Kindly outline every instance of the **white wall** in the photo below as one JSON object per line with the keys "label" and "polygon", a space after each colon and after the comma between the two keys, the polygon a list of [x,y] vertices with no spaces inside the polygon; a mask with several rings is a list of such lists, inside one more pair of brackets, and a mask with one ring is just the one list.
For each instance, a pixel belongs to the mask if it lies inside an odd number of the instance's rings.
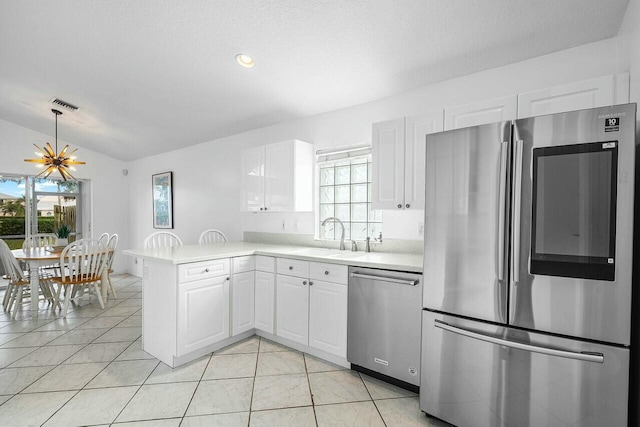
{"label": "white wall", "polygon": [[[114,272],[122,272],[126,270],[128,262],[120,253],[122,249],[130,246],[129,239],[129,219],[128,178],[122,174],[122,170],[126,167],[126,163],[84,148],[79,147],[77,154],[79,160],[86,161],[86,165],[77,166],[77,171],[73,173],[76,178],[90,180],[92,195],[92,209],[93,213],[92,226],[93,237],[98,237],[102,232],[118,233],[120,238],[118,253],[114,262]],[[34,164],[24,163],[24,158],[34,158],[33,142],[40,146],[48,141],[53,143],[56,137],[31,130],[0,119],[0,173],[9,174],[24,174],[35,175],[39,170],[35,168]],[[60,148],[67,144],[64,140],[59,139],[58,144]]]}
{"label": "white wall", "polygon": [[[621,27],[619,34],[619,50],[620,66],[630,72],[630,102],[635,102],[640,104],[640,0],[630,0]],[[639,140],[640,138],[640,120],[638,120],[636,129]]]}
{"label": "white wall", "polygon": [[[371,141],[371,123],[477,101],[500,97],[626,71],[626,65],[619,57],[619,38],[614,38],[502,67],[443,82],[374,102],[307,118],[283,123],[204,143],[196,146],[142,159],[129,164],[132,246],[140,247],[145,236],[152,232],[151,174],[170,170],[174,172],[175,186],[175,231],[187,243],[194,243],[202,230],[209,227],[221,228],[233,240],[242,239],[242,231],[253,231],[313,234],[315,230],[314,214],[240,213],[240,149],[294,138],[313,143],[319,149],[367,142]],[[389,211],[384,214],[385,237],[399,239],[420,239],[417,229],[423,213],[412,211],[403,212]],[[282,230],[282,219],[287,222],[287,230]],[[293,229],[297,220],[298,230]]]}

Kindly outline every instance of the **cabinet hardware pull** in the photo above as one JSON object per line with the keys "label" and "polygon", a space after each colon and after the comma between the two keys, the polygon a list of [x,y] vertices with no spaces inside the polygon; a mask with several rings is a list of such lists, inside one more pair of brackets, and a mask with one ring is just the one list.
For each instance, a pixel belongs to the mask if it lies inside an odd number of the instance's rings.
{"label": "cabinet hardware pull", "polygon": [[293,270],[293,266],[289,266],[289,270]]}
{"label": "cabinet hardware pull", "polygon": [[267,209],[267,207],[264,207],[265,212]]}
{"label": "cabinet hardware pull", "polygon": [[312,286],[313,284],[313,282],[311,281],[309,281],[309,286]]}
{"label": "cabinet hardware pull", "polygon": [[205,268],[204,272],[207,273],[210,271],[208,268]]}
{"label": "cabinet hardware pull", "polygon": [[402,205],[400,204],[397,205],[398,208],[402,208]]}
{"label": "cabinet hardware pull", "polygon": [[226,277],[226,281],[229,281],[230,279],[230,277]]}
{"label": "cabinet hardware pull", "polygon": [[303,285],[307,285],[307,281],[303,281]]}
{"label": "cabinet hardware pull", "polygon": [[410,208],[410,204],[406,204],[406,206],[405,204],[406,208]]}
{"label": "cabinet hardware pull", "polygon": [[264,209],[265,208],[261,207],[260,210],[263,211]]}
{"label": "cabinet hardware pull", "polygon": [[324,273],[325,275],[329,275],[329,271],[325,271]]}

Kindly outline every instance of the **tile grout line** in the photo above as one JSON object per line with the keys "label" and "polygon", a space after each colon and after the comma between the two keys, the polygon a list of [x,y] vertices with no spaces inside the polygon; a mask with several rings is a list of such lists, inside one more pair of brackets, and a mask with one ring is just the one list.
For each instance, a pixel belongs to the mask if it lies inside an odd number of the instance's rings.
{"label": "tile grout line", "polygon": [[317,417],[315,401],[313,392],[311,386],[309,376],[309,372],[307,364],[307,359],[304,352],[303,354],[302,352],[303,361],[305,368],[305,374],[307,381],[308,386],[311,399],[312,408],[316,425],[317,426],[318,426],[318,422]]}
{"label": "tile grout line", "polygon": [[[12,400],[19,395],[23,396],[37,394],[40,392],[30,393],[22,393],[22,392],[57,368],[64,365],[64,363],[89,346],[105,334],[102,334],[87,343],[69,344],[67,345],[82,345],[82,347],[56,365],[37,365],[31,367],[45,367],[52,366],[49,370],[42,375],[35,379],[5,401],[1,405]],[[117,355],[110,362],[106,364],[104,368],[94,376],[81,388],[77,390],[61,390],[45,391],[40,393],[46,393],[72,391],[76,392],[67,400],[44,421],[45,424],[47,422],[64,407],[76,396],[83,390],[90,390],[85,387],[117,358],[137,341],[137,338],[127,346]],[[91,317],[87,320],[80,323],[74,327],[66,330],[41,331],[37,332],[48,332],[63,331],[64,333],[46,343],[38,346],[32,351],[22,356],[1,369],[0,371],[6,369],[10,365],[19,362],[33,353],[41,349],[49,347],[56,347],[47,345],[72,331],[77,330],[81,325],[100,316],[98,314]],[[65,319],[63,318],[55,318],[50,321],[37,326],[35,328],[20,336],[22,336],[35,331],[40,328],[53,323],[60,319]],[[117,327],[118,324],[136,314],[132,313],[128,316],[122,316],[126,318],[109,328],[103,328],[108,329],[105,333]],[[32,319],[20,320],[13,320],[11,323],[18,321],[24,321],[28,322]],[[116,304],[109,308],[111,308],[115,307],[123,302],[123,300]],[[95,343],[97,344],[112,344],[115,342],[106,342],[104,343]],[[24,347],[15,347],[19,349]],[[90,364],[94,362],[86,362]]]}
{"label": "tile grout line", "polygon": [[[3,404],[11,400],[19,395],[23,396],[31,394],[36,394],[38,393],[26,393],[22,394],[22,392],[58,367],[62,365],[76,354],[88,347],[94,341],[87,343],[80,349],[76,352],[65,359],[61,362],[56,365],[43,365],[46,366],[53,366],[53,368],[48,371],[18,392],[5,402]],[[107,367],[110,363],[93,377],[81,388],[77,390],[61,390],[45,391],[40,393],[62,392],[69,391],[75,391],[75,393],[67,400],[45,420],[41,425],[45,424],[61,410],[76,396],[83,390],[84,390],[87,384],[88,384]],[[47,343],[48,344],[56,339],[65,335],[70,331],[74,330],[82,324],[87,322],[83,322],[75,327],[70,329],[59,336],[41,346],[38,346],[38,348],[32,352],[22,357],[14,362],[15,363],[27,356],[38,350],[42,348],[47,347]],[[58,319],[53,319],[52,321],[45,324],[41,326],[44,326],[50,324],[56,321]],[[126,350],[125,348],[123,352]]]}
{"label": "tile grout line", "polygon": [[253,399],[255,391],[256,379],[257,375],[257,371],[260,355],[260,349],[262,345],[262,337],[259,337],[258,340],[258,350],[257,348],[255,367],[253,379],[251,395],[249,407],[249,417],[247,423],[250,427],[251,422],[252,412]]}
{"label": "tile grout line", "polygon": [[209,359],[198,381],[193,393],[190,398],[188,403],[185,408],[184,412],[181,418],[180,424],[182,424],[182,422],[187,415],[186,415],[191,404],[198,390],[206,372],[208,368],[211,363],[211,360],[214,353],[212,352],[213,353],[209,354]]}

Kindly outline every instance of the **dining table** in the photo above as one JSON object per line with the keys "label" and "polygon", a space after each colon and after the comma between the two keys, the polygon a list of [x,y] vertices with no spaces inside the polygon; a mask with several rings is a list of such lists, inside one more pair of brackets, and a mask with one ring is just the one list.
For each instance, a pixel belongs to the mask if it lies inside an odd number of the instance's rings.
{"label": "dining table", "polygon": [[[27,262],[29,266],[30,278],[30,295],[38,295],[39,291],[39,278],[40,268],[59,263],[62,250],[50,247],[35,247],[33,248],[17,249],[11,251],[17,260]],[[107,274],[108,274],[106,267],[102,273],[100,289],[104,303],[107,303],[107,286],[104,285],[108,279]],[[38,298],[31,297],[31,310],[33,319],[38,317]]]}

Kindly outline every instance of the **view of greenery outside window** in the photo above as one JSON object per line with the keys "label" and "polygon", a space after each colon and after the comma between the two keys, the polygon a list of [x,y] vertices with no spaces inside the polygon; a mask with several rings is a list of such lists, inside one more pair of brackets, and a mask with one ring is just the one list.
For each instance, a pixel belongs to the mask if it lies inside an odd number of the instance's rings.
{"label": "view of greenery outside window", "polygon": [[[22,176],[5,176],[0,176],[0,238],[6,242],[11,249],[21,249],[26,233],[26,218],[32,218],[31,233],[53,233],[61,223],[73,222],[72,230],[76,230],[76,221],[75,208],[80,196],[80,182],[53,179],[29,178]],[[26,206],[26,196],[28,190],[32,205]]]}
{"label": "view of greenery outside window", "polygon": [[341,220],[345,228],[345,240],[365,240],[367,236],[377,238],[382,230],[382,211],[371,210],[371,158],[371,156],[321,164],[320,168],[319,189],[319,238],[330,240],[339,240],[341,233],[340,225],[330,220],[325,226],[321,225],[322,221],[329,217],[336,217]]}

